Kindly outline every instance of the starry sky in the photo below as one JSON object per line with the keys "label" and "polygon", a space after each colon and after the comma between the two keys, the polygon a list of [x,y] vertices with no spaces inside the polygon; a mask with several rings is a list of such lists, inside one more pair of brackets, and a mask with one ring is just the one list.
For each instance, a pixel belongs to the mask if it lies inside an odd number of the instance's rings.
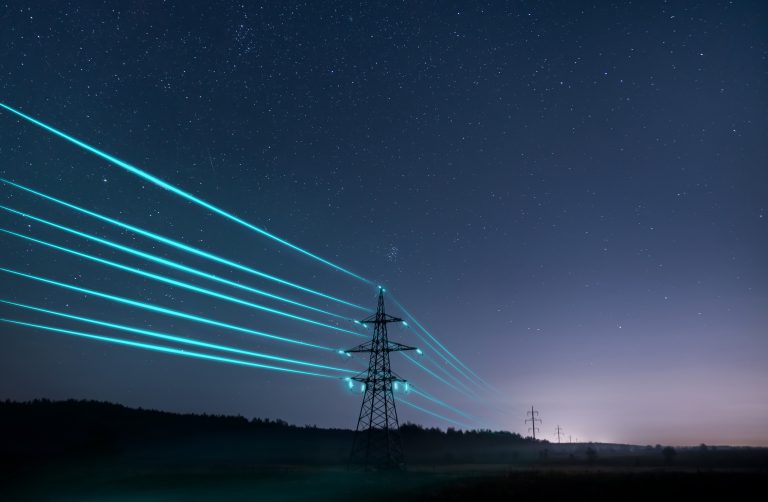
{"label": "starry sky", "polygon": [[[766,93],[768,7],[761,1],[524,2],[105,2],[4,2],[0,8],[0,100],[351,271],[382,284],[446,347],[494,388],[485,391],[461,378],[474,392],[461,394],[395,354],[392,367],[415,386],[472,416],[471,425],[526,433],[525,410],[533,405],[542,412],[541,437],[552,440],[557,424],[574,440],[677,444],[768,444],[768,97]],[[85,398],[174,411],[239,414],[336,427],[354,427],[361,399],[340,381],[292,375],[145,351],[5,323],[0,326],[0,399]],[[191,203],[6,112],[0,111],[0,176],[38,191],[337,297],[375,309],[376,288],[323,265]],[[6,233],[0,236],[0,266],[238,325],[344,349],[360,343],[360,338],[233,304],[82,259]],[[366,363],[150,312],[4,273],[1,299],[256,351],[359,370]],[[351,318],[366,317],[361,312],[174,249],[2,184],[1,205]],[[354,323],[302,310],[162,267],[3,210],[0,228],[353,330]],[[137,340],[137,336],[1,304],[0,317]],[[453,424],[401,404],[399,419],[444,428]],[[392,340],[424,347],[412,326],[390,328]],[[468,419],[415,395],[406,397],[421,407],[467,423]],[[422,363],[443,375],[457,372],[428,350]],[[390,301],[389,313],[403,315]]]}

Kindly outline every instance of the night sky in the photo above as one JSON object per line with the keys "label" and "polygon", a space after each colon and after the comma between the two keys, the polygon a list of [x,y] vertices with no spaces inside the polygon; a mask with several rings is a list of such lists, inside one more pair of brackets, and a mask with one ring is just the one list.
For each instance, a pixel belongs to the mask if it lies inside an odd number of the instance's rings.
{"label": "night sky", "polygon": [[[552,441],[556,424],[575,440],[676,444],[768,444],[768,60],[768,8],[763,1],[639,2],[274,2],[242,5],[228,2],[40,2],[0,4],[0,102],[30,115],[353,272],[384,285],[437,339],[496,390],[480,391],[427,349],[411,327],[391,326],[391,339],[426,349],[422,363],[444,376],[437,364],[477,392],[473,398],[457,392],[395,354],[392,368],[414,385],[472,416],[472,421],[411,393],[408,401],[468,425],[526,433],[525,408],[541,409],[541,436]],[[281,418],[293,423],[354,428],[362,395],[347,391],[343,382],[173,356],[1,323],[0,399],[87,398],[164,410]],[[182,199],[6,111],[0,111],[0,176],[16,183],[319,291],[375,309],[377,289]],[[98,264],[5,233],[0,236],[0,266],[233,324],[343,349],[359,344],[362,338],[261,312]],[[0,299],[231,346],[357,370],[364,362],[150,312],[0,272]],[[1,205],[358,320],[368,314],[204,260],[2,184]],[[355,331],[357,325],[187,275],[0,209],[1,228]],[[157,344],[139,336],[0,303],[0,317]],[[443,428],[457,425],[400,404],[400,419]],[[404,314],[390,301],[390,314]]]}

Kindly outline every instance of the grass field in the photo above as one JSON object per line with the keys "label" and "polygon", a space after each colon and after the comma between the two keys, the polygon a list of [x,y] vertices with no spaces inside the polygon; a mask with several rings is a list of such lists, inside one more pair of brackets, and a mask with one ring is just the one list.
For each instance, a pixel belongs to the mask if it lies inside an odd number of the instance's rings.
{"label": "grass field", "polygon": [[353,433],[347,430],[298,427],[279,422],[249,421],[239,417],[196,416],[132,409],[108,403],[42,401],[29,403],[0,403],[0,502],[13,501],[111,502],[124,501],[315,501],[502,500],[624,501],[629,500],[752,500],[768,483],[768,449],[719,446],[671,447],[591,443],[555,444],[531,440],[507,433],[443,431],[404,426],[404,452],[409,464],[407,472],[361,472],[346,469]]}

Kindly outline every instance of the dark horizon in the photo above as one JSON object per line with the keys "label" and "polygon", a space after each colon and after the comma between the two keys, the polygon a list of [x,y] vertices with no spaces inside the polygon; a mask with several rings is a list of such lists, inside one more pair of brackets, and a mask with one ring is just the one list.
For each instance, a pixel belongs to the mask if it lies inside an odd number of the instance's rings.
{"label": "dark horizon", "polygon": [[[116,430],[128,424],[151,437],[156,436],[160,430],[175,420],[182,422],[188,420],[190,424],[217,424],[224,429],[236,429],[251,425],[268,428],[273,427],[289,430],[313,430],[347,433],[346,441],[341,441],[342,448],[351,441],[355,427],[320,427],[315,424],[296,424],[282,420],[253,416],[194,413],[181,413],[158,409],[126,406],[116,402],[75,399],[55,400],[40,398],[24,401],[0,400],[0,409],[15,409],[38,421],[43,417],[52,420],[60,420],[62,426],[88,429],[95,424],[98,429],[96,436],[103,433],[105,427],[110,426]],[[501,437],[503,441],[492,446],[499,446],[508,440],[521,445],[548,447],[598,446],[609,447],[623,447],[658,450],[664,447],[671,447],[683,450],[749,449],[766,450],[765,446],[696,443],[688,445],[666,444],[655,442],[644,444],[618,443],[606,443],[587,441],[580,442],[564,440],[560,443],[547,439],[541,439],[506,430],[476,429],[464,429],[453,427],[428,427],[415,422],[405,421],[400,424],[400,428],[415,433],[437,433],[443,439],[452,435],[471,437]],[[87,428],[81,423],[67,421],[88,411],[91,422]],[[165,421],[162,427],[147,427],[145,421],[153,416]],[[108,420],[121,414],[125,415],[118,424]],[[201,435],[210,434],[210,430],[204,427],[198,431]],[[65,439],[70,432],[54,431]],[[145,419],[139,420],[127,417],[138,417],[143,415]],[[32,429],[39,426],[34,422]]]}

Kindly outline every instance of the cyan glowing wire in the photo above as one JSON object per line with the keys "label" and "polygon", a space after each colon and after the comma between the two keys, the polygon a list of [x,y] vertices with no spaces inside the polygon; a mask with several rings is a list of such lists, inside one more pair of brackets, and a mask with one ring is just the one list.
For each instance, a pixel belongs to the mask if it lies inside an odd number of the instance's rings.
{"label": "cyan glowing wire", "polygon": [[471,388],[449,370],[451,368],[447,368],[428,353],[424,354],[424,358],[431,363],[433,367],[437,368],[447,377],[453,382],[457,385],[471,394],[476,395],[476,391]]}
{"label": "cyan glowing wire", "polygon": [[161,257],[119,244],[109,240],[100,238],[91,234],[85,233],[24,212],[0,205],[0,209],[2,209],[77,236],[124,252],[168,267],[201,277],[262,296],[334,317],[351,320],[344,316],[337,314],[255,288],[232,281]]}
{"label": "cyan glowing wire", "polygon": [[[417,349],[417,353],[421,355],[436,368],[449,378],[462,389],[466,391],[465,395],[470,396],[475,396],[476,394],[474,390],[469,387],[441,364],[431,357],[429,353],[424,353],[421,349]],[[402,355],[407,357],[409,361],[421,367],[424,371],[428,371],[431,375],[433,373],[426,368],[427,367],[421,365],[414,359],[402,351]],[[415,334],[433,351],[435,351],[434,347],[426,340],[417,333]],[[462,391],[456,388],[451,385],[451,388],[460,392]],[[450,384],[441,379],[440,380],[449,385]],[[438,379],[437,375],[433,375]]]}
{"label": "cyan glowing wire", "polygon": [[[476,381],[472,380],[472,378],[464,372],[438,350],[423,336],[414,328],[409,325],[407,328],[413,330],[417,337],[428,347],[431,352],[436,354],[455,370],[469,382],[482,389]],[[466,385],[448,371],[441,365],[436,362],[433,358],[427,356],[430,361],[438,368],[460,386],[473,393]]]}
{"label": "cyan glowing wire", "polygon": [[[459,384],[462,388],[457,387],[437,374],[405,352],[401,351],[399,354],[425,372],[440,382],[444,384],[453,390],[469,398],[474,399],[477,397],[475,392],[458,380],[433,360],[430,357],[430,360],[434,365]],[[360,361],[354,360],[366,368],[367,364]]]}
{"label": "cyan glowing wire", "polygon": [[26,120],[68,141],[73,144],[110,162],[127,171],[179,196],[262,235],[291,249],[305,255],[345,274],[367,283],[374,284],[369,280],[285,240],[201,199],[154,176],[145,171],[125,162],[38,120],[0,102],[1,107]]}
{"label": "cyan glowing wire", "polygon": [[[454,355],[428,331],[420,324],[418,320],[414,317],[390,294],[389,298],[393,301],[408,318],[413,322],[448,355],[477,379],[481,383],[491,390],[495,391],[491,385],[486,382],[468,367]],[[450,364],[472,382],[478,385],[474,380],[470,378],[459,369],[454,366],[456,365]],[[439,351],[435,351],[448,362],[449,362]]]}
{"label": "cyan glowing wire", "polygon": [[232,364],[288,373],[301,375],[333,379],[337,379],[340,377],[313,372],[275,366],[229,358],[164,346],[144,343],[127,340],[49,326],[19,321],[10,319],[0,318],[0,321],[39,329],[53,332],[62,333],[79,337],[138,348],[182,356]]}
{"label": "cyan glowing wire", "polygon": [[[62,138],[116,165],[121,168],[179,196],[197,204],[206,209],[222,216],[262,235],[333,268],[369,284],[374,284],[373,282],[348,270],[318,256],[275,235],[251,224],[244,220],[164,181],[146,172],[98,149],[32,117],[25,114],[7,105],[0,103],[1,107],[37,126]],[[465,365],[449,351],[433,336],[419,324],[417,320],[403,309],[411,320],[415,323],[448,354],[457,362],[487,387],[492,387]]]}
{"label": "cyan glowing wire", "polygon": [[[477,421],[476,418],[434,397],[423,391],[422,391],[412,386],[410,388],[410,392],[414,392],[419,395],[433,402],[462,416],[471,420]],[[448,382],[443,379],[438,375],[435,374],[430,370],[419,363],[414,359],[410,358],[405,352],[399,352],[405,357],[435,378],[462,394],[470,398],[474,397],[465,393],[460,389],[454,387]],[[355,360],[355,362],[367,368],[367,364],[360,361]],[[352,387],[352,380],[348,379],[350,390]],[[395,391],[397,388],[395,383],[395,385]]]}
{"label": "cyan glowing wire", "polygon": [[[411,391],[415,392],[423,397],[460,415],[476,421],[476,418],[428,394],[413,387],[411,387]],[[462,394],[470,398],[474,398],[475,397],[455,387],[427,368],[414,359],[409,356],[404,352],[399,352],[410,361],[435,378]],[[367,367],[367,363],[363,363],[362,361],[354,360],[358,365],[362,365],[364,368]],[[351,388],[351,380],[348,380]],[[397,388],[395,383],[395,389]]]}
{"label": "cyan glowing wire", "polygon": [[394,396],[396,400],[408,406],[418,410],[424,413],[453,424],[466,429],[472,428],[466,424],[444,416],[426,409],[411,402],[405,400],[398,396]]}
{"label": "cyan glowing wire", "polygon": [[257,336],[289,343],[318,349],[332,351],[336,352],[338,350],[332,348],[298,340],[284,337],[250,329],[174,310],[105,293],[76,286],[69,284],[0,267],[0,271],[63,288],[88,294],[119,303],[167,315],[240,332],[251,334]]}
{"label": "cyan glowing wire", "polygon": [[300,285],[255,269],[242,265],[238,263],[160,235],[100,214],[83,208],[8,180],[0,178],[2,182],[34,195],[110,224],[183,251],[251,274],[289,287],[367,312],[370,309]]}
{"label": "cyan glowing wire", "polygon": [[98,263],[164,283],[230,302],[246,306],[272,314],[307,323],[313,325],[362,337],[366,336],[359,333],[335,326],[299,316],[227,295],[168,277],[156,274],[84,253],[45,241],[37,239],[5,229],[0,228],[0,232],[12,235],[33,242]]}
{"label": "cyan glowing wire", "polygon": [[431,401],[436,404],[452,411],[470,420],[477,420],[477,418],[470,415],[462,411],[455,407],[450,405],[439,399],[434,397],[429,394],[414,387],[411,387],[410,392],[414,393],[422,397]]}
{"label": "cyan glowing wire", "polygon": [[[113,225],[187,252],[252,274],[269,280],[361,310],[368,311],[367,308],[305,287],[242,265],[226,259],[159,235],[88,210],[8,180],[0,178],[0,181],[37,196],[95,218]],[[413,322],[431,338],[446,351],[445,347],[420,324],[391,294],[390,297]],[[427,345],[450,365],[471,382],[471,378],[436,349],[416,330],[414,330]],[[453,354],[447,352],[451,357],[458,360]]]}
{"label": "cyan glowing wire", "polygon": [[0,303],[6,304],[51,315],[118,330],[179,343],[215,350],[286,363],[354,374],[353,370],[272,355],[264,353],[245,350],[223,345],[209,343],[184,337],[123,325],[75,315],[11,301],[0,299]]}
{"label": "cyan glowing wire", "polygon": [[[208,354],[159,345],[144,343],[79,331],[60,328],[17,320],[4,318],[0,318],[1,322],[39,329],[45,331],[65,334],[82,338],[147,350],[186,357],[268,370],[293,374],[338,380],[339,377],[316,372],[281,367]],[[470,428],[467,425],[416,405],[395,395],[397,400],[424,413],[461,427]]]}
{"label": "cyan glowing wire", "polygon": [[456,386],[446,380],[419,362],[414,358],[403,352],[400,352],[401,355],[421,369],[442,383],[448,386],[452,389],[459,393],[471,398],[476,397],[471,394]]}

